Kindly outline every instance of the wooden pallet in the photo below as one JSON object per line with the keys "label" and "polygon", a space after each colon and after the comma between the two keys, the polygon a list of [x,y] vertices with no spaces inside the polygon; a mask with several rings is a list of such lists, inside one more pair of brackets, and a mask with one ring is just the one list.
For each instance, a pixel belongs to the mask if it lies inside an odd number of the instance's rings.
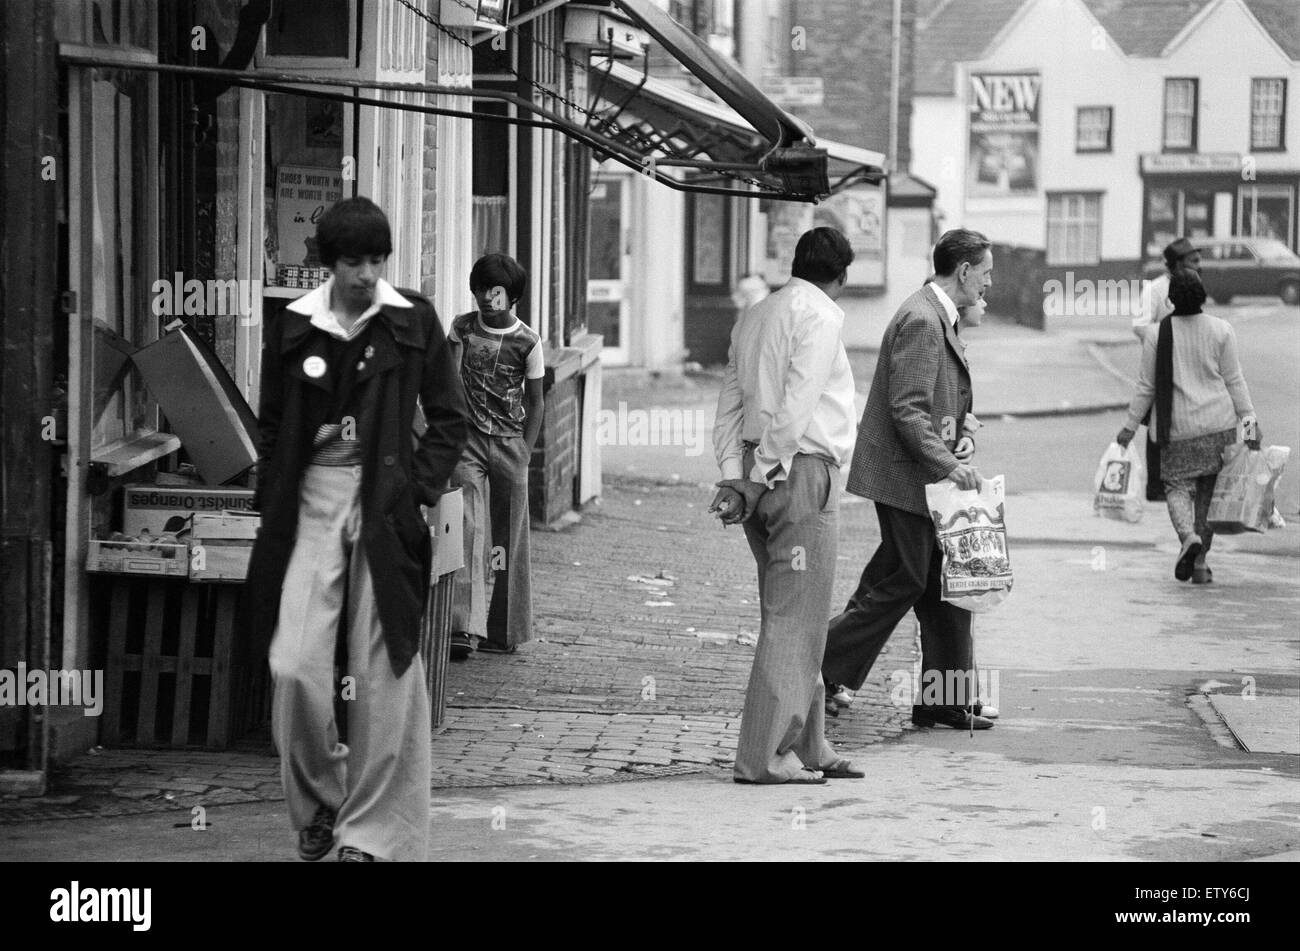
{"label": "wooden pallet", "polygon": [[98,589],[108,597],[107,628],[106,697],[100,742],[109,745],[222,748],[265,719],[269,709],[268,676],[244,657],[245,645],[236,642],[237,603],[242,585],[196,584],[183,580],[114,577]]}

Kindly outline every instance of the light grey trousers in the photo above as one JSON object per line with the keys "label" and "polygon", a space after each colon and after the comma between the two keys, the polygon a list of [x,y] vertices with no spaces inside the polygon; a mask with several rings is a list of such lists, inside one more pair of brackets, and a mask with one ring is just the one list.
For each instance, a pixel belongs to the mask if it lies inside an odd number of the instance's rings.
{"label": "light grey trousers", "polygon": [[[464,567],[456,573],[453,585],[452,630],[484,638],[499,646],[516,646],[531,639],[532,620],[529,506],[528,502],[529,452],[523,436],[489,436],[471,424],[468,440],[450,484],[462,488],[464,505]],[[490,605],[485,597],[488,573],[494,578]]]}
{"label": "light grey trousers", "polygon": [[[834,464],[818,457],[800,454],[792,460],[790,476],[760,498],[755,514],[744,523],[745,534],[757,564],[761,610],[760,632],[746,695],[734,771],[735,778],[760,783],[780,783],[798,774],[805,767],[817,769],[831,765],[839,758],[824,737],[824,688],[821,673],[837,554],[838,498]],[[745,452],[745,472],[753,466],[753,451]]]}
{"label": "light grey trousers", "polygon": [[[285,574],[277,628],[269,652],[274,685],[272,727],[290,819],[295,829],[307,827],[320,804],[336,811],[335,835],[338,846],[351,846],[382,859],[420,861],[427,859],[431,777],[430,712],[423,661],[418,653],[400,679],[393,674],[375,604],[370,571],[361,542],[361,466],[312,466],[306,468],[301,484],[297,540]],[[335,648],[337,636],[346,636],[348,664],[342,694],[347,705],[348,744],[341,744],[335,718]]]}

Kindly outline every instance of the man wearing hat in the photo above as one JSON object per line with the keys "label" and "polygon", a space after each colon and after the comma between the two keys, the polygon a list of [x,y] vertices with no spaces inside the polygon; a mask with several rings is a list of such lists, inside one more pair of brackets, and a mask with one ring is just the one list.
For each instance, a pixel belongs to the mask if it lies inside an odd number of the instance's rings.
{"label": "man wearing hat", "polygon": [[[1133,329],[1139,341],[1143,342],[1149,329],[1158,326],[1162,320],[1173,312],[1174,306],[1169,298],[1170,278],[1175,271],[1182,269],[1198,270],[1201,262],[1200,252],[1187,237],[1180,237],[1165,247],[1163,254],[1166,265],[1166,272],[1150,282],[1143,297],[1141,312],[1132,319]],[[1162,501],[1164,497],[1163,485],[1160,474],[1160,454],[1158,444],[1153,441],[1148,427],[1146,450],[1147,484],[1147,500],[1152,501]]]}
{"label": "man wearing hat", "polygon": [[1165,247],[1163,253],[1167,271],[1150,282],[1144,295],[1141,313],[1134,317],[1132,323],[1134,331],[1140,341],[1144,340],[1147,328],[1156,325],[1173,311],[1173,305],[1169,298],[1170,274],[1181,268],[1199,269],[1201,260],[1199,251],[1187,237],[1180,237]]}

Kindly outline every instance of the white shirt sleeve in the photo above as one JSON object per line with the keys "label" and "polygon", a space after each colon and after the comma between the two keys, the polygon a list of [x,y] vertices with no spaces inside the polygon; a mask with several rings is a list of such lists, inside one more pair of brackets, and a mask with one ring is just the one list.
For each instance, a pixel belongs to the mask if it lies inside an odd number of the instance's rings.
{"label": "white shirt sleeve", "polygon": [[718,399],[713,437],[715,454],[723,480],[743,478],[743,397],[739,384],[734,345],[729,348],[727,365]]}
{"label": "white shirt sleeve", "polygon": [[540,379],[544,377],[545,371],[542,343],[538,340],[528,354],[526,358],[525,378],[529,380]]}

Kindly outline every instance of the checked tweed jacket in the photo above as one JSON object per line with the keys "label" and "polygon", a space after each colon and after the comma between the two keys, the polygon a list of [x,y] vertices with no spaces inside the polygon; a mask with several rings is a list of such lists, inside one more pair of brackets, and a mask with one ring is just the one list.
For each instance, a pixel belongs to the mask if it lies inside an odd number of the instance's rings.
{"label": "checked tweed jacket", "polygon": [[952,451],[961,436],[964,418],[972,409],[971,380],[962,342],[946,317],[942,304],[928,285],[905,299],[884,333],[867,405],[860,424],[847,487],[848,492],[928,518],[924,486],[944,480],[958,463]]}

